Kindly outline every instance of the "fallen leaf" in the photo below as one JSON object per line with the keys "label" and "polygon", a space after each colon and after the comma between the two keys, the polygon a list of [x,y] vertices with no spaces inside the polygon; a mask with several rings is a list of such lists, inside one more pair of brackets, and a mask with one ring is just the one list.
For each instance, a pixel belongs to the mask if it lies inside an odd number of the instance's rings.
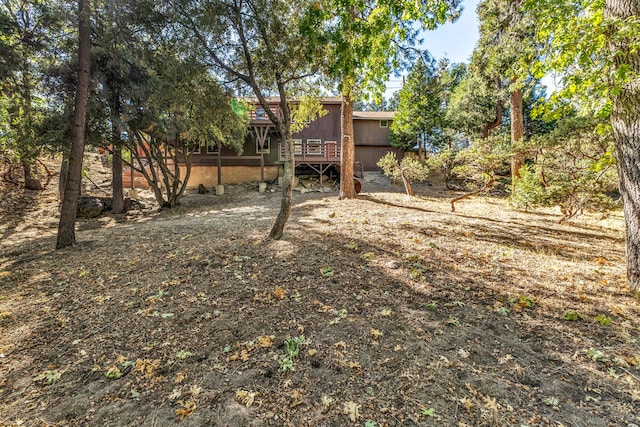
{"label": "fallen leaf", "polygon": [[262,348],[268,348],[272,346],[274,342],[275,336],[272,335],[268,336],[265,335],[258,338],[257,341],[258,346]]}
{"label": "fallen leaf", "polygon": [[178,403],[182,405],[184,407],[176,409],[176,415],[180,415],[180,420],[182,420],[186,417],[192,415],[196,408],[196,404],[194,400],[190,399],[189,400],[185,402],[179,401]]}
{"label": "fallen leaf", "polygon": [[274,297],[280,300],[282,300],[284,299],[286,295],[286,292],[283,287],[277,286],[273,292]]}
{"label": "fallen leaf", "polygon": [[344,413],[347,415],[352,422],[356,422],[360,415],[359,412],[361,405],[357,404],[353,401],[349,401],[344,403],[343,408]]}
{"label": "fallen leaf", "polygon": [[240,389],[236,391],[236,398],[248,408],[251,407],[255,400],[255,397],[260,393],[256,392],[252,392],[245,390]]}
{"label": "fallen leaf", "polygon": [[329,396],[325,395],[324,395],[321,397],[321,401],[323,408],[327,409],[334,403],[334,399]]}

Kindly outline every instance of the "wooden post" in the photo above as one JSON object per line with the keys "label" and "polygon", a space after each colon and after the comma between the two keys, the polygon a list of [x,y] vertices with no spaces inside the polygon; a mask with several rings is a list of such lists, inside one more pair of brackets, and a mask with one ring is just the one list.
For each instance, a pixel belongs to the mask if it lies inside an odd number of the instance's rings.
{"label": "wooden post", "polygon": [[221,178],[221,168],[222,164],[221,159],[221,147],[220,143],[217,142],[218,151],[217,162],[217,185],[222,185]]}

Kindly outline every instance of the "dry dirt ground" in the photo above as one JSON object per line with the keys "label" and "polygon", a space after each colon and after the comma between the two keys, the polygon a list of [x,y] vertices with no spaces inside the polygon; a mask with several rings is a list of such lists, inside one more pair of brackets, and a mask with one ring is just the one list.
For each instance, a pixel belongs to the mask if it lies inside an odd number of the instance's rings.
{"label": "dry dirt ground", "polygon": [[505,199],[485,197],[459,203],[456,213],[449,213],[449,194],[436,184],[416,186],[417,197],[410,199],[380,177],[368,176],[358,200],[338,201],[335,193],[295,193],[293,211],[282,241],[265,239],[279,207],[281,192],[258,194],[257,187],[229,186],[224,196],[189,194],[178,209],[135,216],[78,221],[78,246],[60,251],[53,250],[57,220],[53,184],[42,194],[1,187],[0,214],[0,425],[51,426],[633,426],[640,425],[640,300],[624,287],[624,236],[619,212],[606,219],[587,214],[568,224],[559,225],[557,211],[522,212],[511,209]]}

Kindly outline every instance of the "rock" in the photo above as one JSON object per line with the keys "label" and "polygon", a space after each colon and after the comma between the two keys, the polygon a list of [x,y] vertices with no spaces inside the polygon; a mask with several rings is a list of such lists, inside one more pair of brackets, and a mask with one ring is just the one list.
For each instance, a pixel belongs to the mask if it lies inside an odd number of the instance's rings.
{"label": "rock", "polygon": [[386,265],[387,268],[392,269],[396,269],[400,268],[401,264],[400,262],[396,260],[391,260],[393,261],[389,261]]}
{"label": "rock", "polygon": [[104,210],[108,211],[112,210],[113,206],[113,197],[99,197],[104,206]]}
{"label": "rock", "polygon": [[201,194],[205,194],[210,192],[203,184],[199,184],[198,189],[198,193]]}
{"label": "rock", "polygon": [[94,218],[100,215],[104,210],[104,205],[100,198],[91,196],[80,196],[78,200],[77,212],[77,216],[81,218]]}
{"label": "rock", "polygon": [[141,210],[145,208],[145,206],[140,202],[136,200],[128,198],[124,198],[124,208],[125,212],[127,212],[133,210]]}

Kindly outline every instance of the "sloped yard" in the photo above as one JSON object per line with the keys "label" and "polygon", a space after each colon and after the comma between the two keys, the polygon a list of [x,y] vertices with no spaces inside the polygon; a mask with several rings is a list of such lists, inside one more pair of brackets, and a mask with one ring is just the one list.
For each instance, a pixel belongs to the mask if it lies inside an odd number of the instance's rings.
{"label": "sloped yard", "polygon": [[640,423],[640,301],[624,288],[624,238],[620,213],[604,220],[587,214],[570,224],[559,225],[554,211],[522,212],[511,209],[503,199],[487,198],[461,202],[452,215],[445,192],[437,186],[418,186],[414,200],[398,193],[401,188],[366,182],[359,200],[337,201],[334,193],[295,194],[294,212],[281,242],[265,240],[279,206],[280,194],[231,187],[224,196],[190,194],[180,208],[117,222],[110,218],[80,222],[79,246],[54,252],[55,203],[50,196],[1,210],[0,282],[0,425],[184,426],[631,426]]}

